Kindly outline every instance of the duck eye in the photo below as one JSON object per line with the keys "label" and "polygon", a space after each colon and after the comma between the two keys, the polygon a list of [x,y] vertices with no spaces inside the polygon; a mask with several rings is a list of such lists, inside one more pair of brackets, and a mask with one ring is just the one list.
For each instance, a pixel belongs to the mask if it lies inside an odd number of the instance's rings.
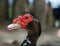
{"label": "duck eye", "polygon": [[18,20],[15,21],[18,22]]}
{"label": "duck eye", "polygon": [[28,19],[28,17],[24,18],[27,19]]}

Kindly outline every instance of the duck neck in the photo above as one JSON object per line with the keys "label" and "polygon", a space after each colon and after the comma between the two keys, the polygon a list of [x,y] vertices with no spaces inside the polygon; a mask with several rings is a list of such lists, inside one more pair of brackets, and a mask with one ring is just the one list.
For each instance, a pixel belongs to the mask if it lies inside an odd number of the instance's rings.
{"label": "duck neck", "polygon": [[41,26],[39,21],[33,21],[28,24],[26,29],[28,30],[28,35],[21,45],[22,46],[36,46],[36,43],[38,39],[41,34]]}
{"label": "duck neck", "polygon": [[28,34],[28,35],[21,45],[22,46],[36,46],[36,41],[37,43],[38,36],[37,36],[34,34]]}

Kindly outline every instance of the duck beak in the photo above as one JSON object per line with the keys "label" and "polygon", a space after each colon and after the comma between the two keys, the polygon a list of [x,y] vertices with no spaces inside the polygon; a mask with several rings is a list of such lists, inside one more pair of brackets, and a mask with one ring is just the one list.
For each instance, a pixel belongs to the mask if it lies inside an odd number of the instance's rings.
{"label": "duck beak", "polygon": [[9,24],[7,27],[8,30],[11,30],[20,28],[20,25],[16,23],[11,23],[13,24]]}

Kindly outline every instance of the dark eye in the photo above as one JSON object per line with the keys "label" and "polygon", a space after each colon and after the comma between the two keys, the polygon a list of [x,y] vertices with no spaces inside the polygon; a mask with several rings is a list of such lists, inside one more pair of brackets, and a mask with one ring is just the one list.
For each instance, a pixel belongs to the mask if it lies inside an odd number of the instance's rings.
{"label": "dark eye", "polygon": [[24,18],[27,19],[28,19],[28,17]]}
{"label": "dark eye", "polygon": [[18,21],[17,19],[16,21]]}

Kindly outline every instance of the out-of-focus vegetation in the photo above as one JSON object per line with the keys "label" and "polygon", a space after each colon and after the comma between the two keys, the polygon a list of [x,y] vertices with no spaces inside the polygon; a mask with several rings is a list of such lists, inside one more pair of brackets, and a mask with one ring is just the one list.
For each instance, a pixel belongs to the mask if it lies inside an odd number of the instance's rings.
{"label": "out-of-focus vegetation", "polygon": [[9,19],[12,19],[13,17],[13,12],[12,9],[13,11],[12,7],[9,7]]}

